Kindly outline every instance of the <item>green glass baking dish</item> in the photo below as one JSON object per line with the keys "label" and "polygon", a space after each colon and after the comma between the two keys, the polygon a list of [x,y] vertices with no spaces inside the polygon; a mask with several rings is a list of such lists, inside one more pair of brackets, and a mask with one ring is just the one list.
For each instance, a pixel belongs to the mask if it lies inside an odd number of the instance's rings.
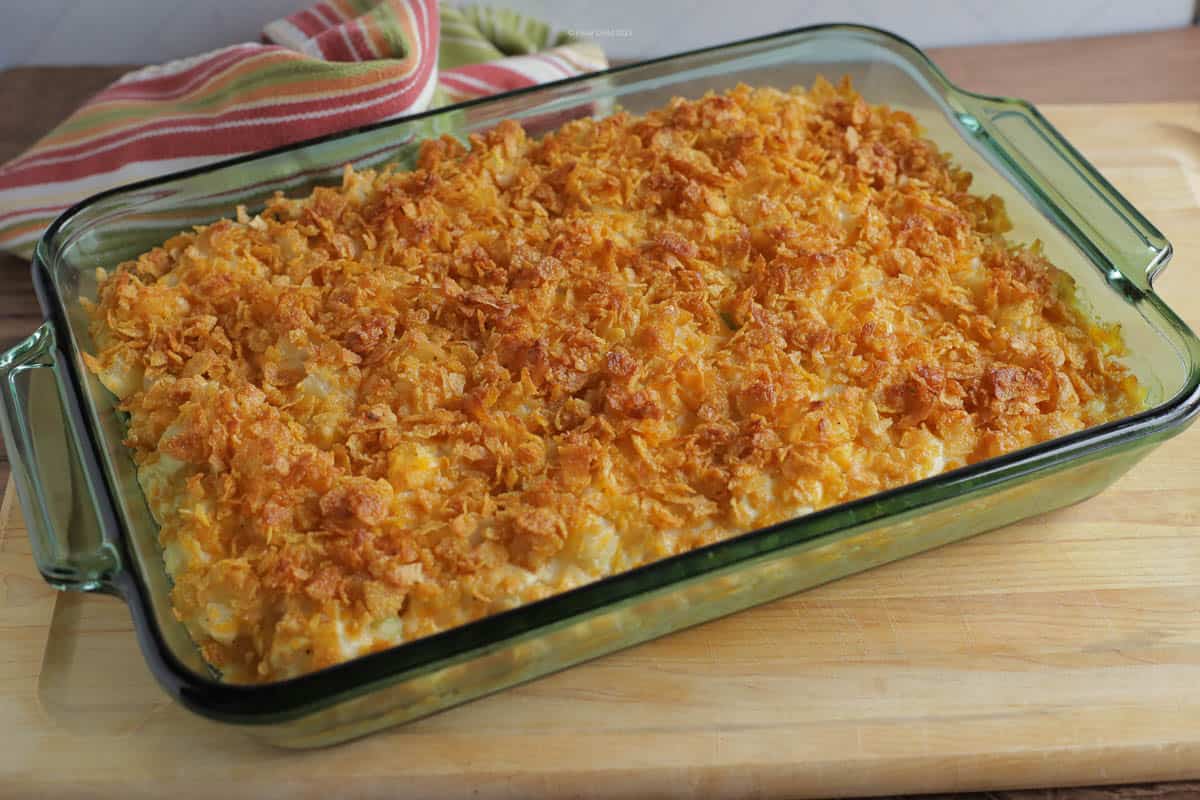
{"label": "green glass baking dish", "polygon": [[[128,603],[147,662],[165,689],[187,708],[284,747],[309,747],[334,743],[418,717],[630,645],[1073,502],[1104,489],[1159,443],[1185,429],[1200,409],[1200,342],[1154,292],[1151,281],[1172,255],[1169,243],[1027,102],[975,95],[957,88],[914,46],[886,32],[857,26],[831,25],[795,30],[594,74],[361,129],[110,191],[82,202],[54,222],[37,247],[32,272],[46,320],[36,333],[0,358],[3,431],[39,570],[58,589],[114,593]],[[171,609],[155,524],[146,508],[112,398],[84,368],[80,356],[92,347],[80,298],[95,297],[95,267],[110,266],[150,248],[184,227],[232,214],[237,204],[258,208],[274,190],[306,194],[314,185],[338,182],[342,164],[411,163],[421,139],[446,132],[461,136],[515,117],[537,132],[582,115],[603,115],[618,106],[638,113],[661,105],[673,95],[692,97],[742,83],[782,87],[811,83],[817,75],[850,75],[867,101],[903,108],[916,116],[929,136],[976,175],[975,189],[1004,198],[1018,241],[1042,240],[1046,255],[1076,279],[1080,300],[1095,317],[1121,325],[1130,352],[1127,361],[1149,392],[1146,412],[619,574],[563,594],[295,679],[256,686],[223,684],[209,670]]]}

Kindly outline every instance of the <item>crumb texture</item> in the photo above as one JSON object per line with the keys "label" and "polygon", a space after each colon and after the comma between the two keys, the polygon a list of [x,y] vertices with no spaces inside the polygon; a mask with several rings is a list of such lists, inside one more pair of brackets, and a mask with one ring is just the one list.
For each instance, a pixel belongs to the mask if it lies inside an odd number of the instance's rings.
{"label": "crumb texture", "polygon": [[807,90],[737,89],[648,113],[575,121],[536,141],[508,121],[464,145],[450,138],[426,142],[412,171],[347,172],[342,184],[185,233],[101,276],[98,300],[89,306],[96,349],[86,360],[129,415],[128,437],[174,581],[173,604],[210,661],[232,681],[283,679],[432,633],[660,558],[1131,414],[1141,404],[1138,383],[1120,363],[1120,334],[1081,315],[1069,280],[1033,247],[1010,243],[1002,202],[970,193],[971,174],[955,167],[902,111],[869,105],[847,84],[820,82]]}

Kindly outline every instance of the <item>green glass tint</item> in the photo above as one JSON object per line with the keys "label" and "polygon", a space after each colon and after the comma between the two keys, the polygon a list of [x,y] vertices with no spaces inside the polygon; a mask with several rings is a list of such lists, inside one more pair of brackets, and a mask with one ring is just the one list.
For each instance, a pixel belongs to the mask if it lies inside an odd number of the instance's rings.
{"label": "green glass tint", "polygon": [[[337,742],[430,713],[602,654],[1088,497],[1106,487],[1160,441],[1183,430],[1200,408],[1200,343],[1153,292],[1152,279],[1170,257],[1169,243],[1030,106],[1019,101],[982,97],[957,89],[913,46],[880,30],[823,25],[659,60],[464,105],[124,188],[85,201],[58,220],[36,249],[34,273],[48,321],[38,333],[0,359],[4,431],[40,569],[56,587],[117,592],[129,604],[147,661],[167,691],[190,708],[282,746],[307,747]],[[537,134],[580,116],[602,116],[617,108],[643,113],[676,96],[695,97],[742,83],[783,88],[849,74],[868,101],[901,107],[915,115],[929,136],[976,176],[974,191],[1002,195],[1020,241],[1042,240],[1046,255],[1075,278],[1081,303],[1099,319],[1120,324],[1130,349],[1129,364],[1149,391],[1150,408],[1142,414],[665,560],[523,607],[293,680],[253,687],[224,685],[209,672],[172,612],[156,531],[139,489],[112,397],[84,370],[80,354],[92,348],[80,299],[95,295],[95,270],[140,253],[190,224],[232,215],[237,204],[257,209],[276,189],[297,195],[339,180],[343,165],[409,164],[421,139],[444,131],[462,137],[513,117]]]}

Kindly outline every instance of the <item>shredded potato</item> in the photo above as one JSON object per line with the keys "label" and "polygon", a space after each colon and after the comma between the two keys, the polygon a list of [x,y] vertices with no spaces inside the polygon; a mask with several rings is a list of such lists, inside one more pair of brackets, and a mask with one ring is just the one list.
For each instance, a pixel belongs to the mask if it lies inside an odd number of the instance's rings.
{"label": "shredded potato", "polygon": [[86,360],[129,415],[128,437],[174,581],[173,604],[208,659],[231,681],[283,679],[429,634],[673,554],[1079,430],[1139,410],[1142,390],[1120,361],[1120,332],[1084,318],[1073,302],[1071,281],[1030,246],[1010,244],[1001,201],[969,194],[970,177],[924,139],[908,113],[866,103],[850,86],[819,81],[811,90],[736,89],[649,113],[572,122],[537,141],[509,121],[463,145],[449,137],[423,144],[416,170],[346,173],[343,184],[185,233],[104,275],[92,313],[97,352]]}

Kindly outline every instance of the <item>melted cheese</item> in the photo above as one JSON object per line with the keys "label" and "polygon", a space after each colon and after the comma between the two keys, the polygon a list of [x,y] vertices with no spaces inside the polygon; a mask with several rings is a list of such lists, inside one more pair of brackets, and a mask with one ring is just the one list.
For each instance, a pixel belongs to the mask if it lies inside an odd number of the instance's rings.
{"label": "melted cheese", "polygon": [[150,505],[158,520],[177,611],[208,659],[234,681],[266,681],[300,674],[545,597],[629,568],[1132,413],[1140,404],[1140,387],[1119,362],[1120,334],[1084,318],[1070,298],[1070,280],[1032,248],[1006,241],[1003,206],[967,192],[971,178],[922,138],[909,114],[867,104],[849,87],[820,82],[810,90],[737,89],[695,101],[676,100],[652,114],[573,122],[536,142],[509,121],[463,146],[450,138],[424,144],[415,171],[347,172],[343,184],[186,233],[100,277],[90,366],[130,414],[129,440]]}

